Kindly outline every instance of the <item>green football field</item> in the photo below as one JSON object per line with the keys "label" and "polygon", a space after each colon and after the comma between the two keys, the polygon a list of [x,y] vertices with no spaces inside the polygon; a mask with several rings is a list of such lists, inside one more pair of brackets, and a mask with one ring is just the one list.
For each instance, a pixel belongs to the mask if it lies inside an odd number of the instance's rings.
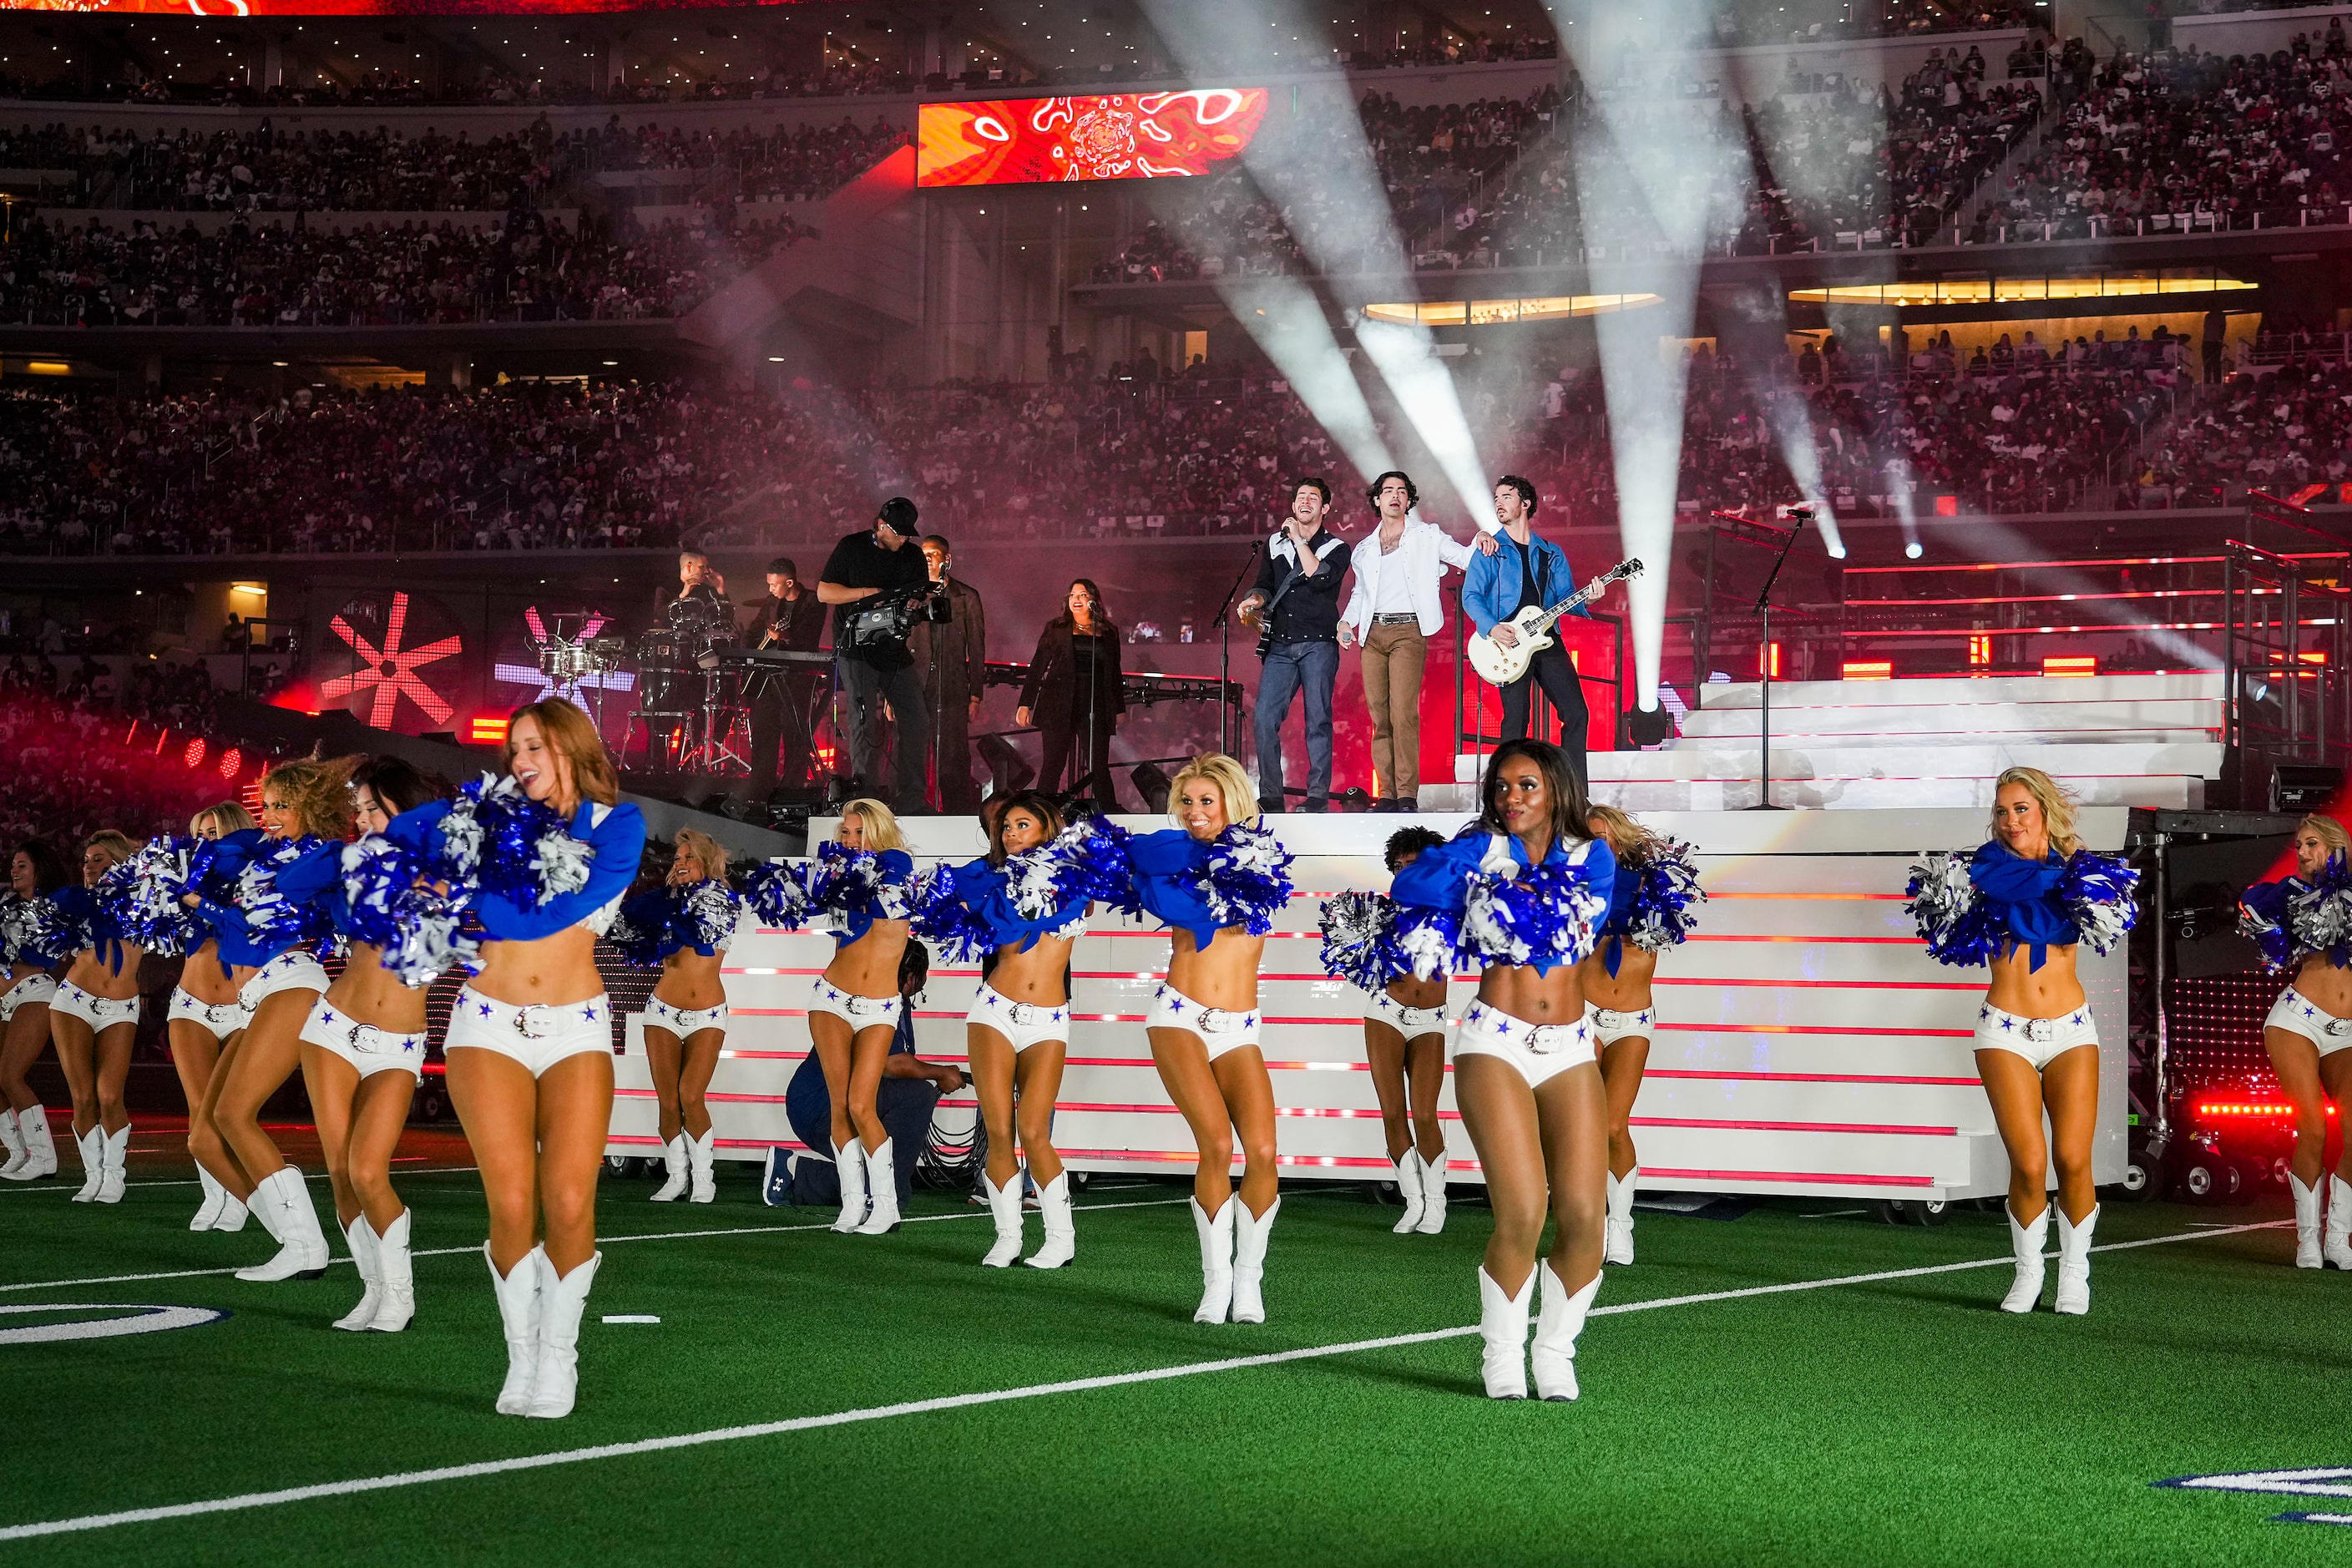
{"label": "green football field", "polygon": [[[1286,1194],[1268,1266],[1266,1325],[1196,1327],[1197,1251],[1180,1186],[1096,1182],[1079,1214],[1080,1262],[1063,1273],[979,1269],[989,1222],[969,1205],[923,1194],[901,1232],[881,1239],[832,1235],[826,1212],[762,1208],[737,1166],[712,1206],[651,1205],[640,1182],[608,1180],[601,1218],[606,1255],[583,1336],[580,1408],[560,1423],[500,1417],[490,1408],[504,1357],[482,1259],[479,1188],[467,1171],[408,1169],[400,1178],[417,1215],[417,1321],[398,1336],[331,1331],[358,1290],[347,1262],[319,1281],[248,1286],[227,1271],[268,1253],[266,1237],[188,1234],[197,1188],[159,1158],[115,1209],[69,1203],[70,1181],[0,1189],[0,1375],[9,1392],[0,1468],[0,1558],[30,1563],[2271,1563],[2352,1560],[2352,1530],[2279,1516],[2352,1508],[2352,1500],[2158,1487],[2178,1477],[2352,1465],[2345,1389],[2352,1278],[2289,1268],[2292,1236],[2273,1209],[2112,1205],[2104,1215],[2088,1319],[2000,1315],[2007,1237],[1999,1215],[1964,1209],[1940,1228],[1895,1227],[1834,1201],[1768,1203],[1730,1218],[1643,1212],[1638,1265],[1611,1271],[1580,1352],[1580,1404],[1493,1404],[1477,1395],[1475,1270],[1488,1216],[1462,1202],[1442,1237],[1391,1237],[1393,1214],[1349,1190],[1302,1185]],[[226,1313],[172,1331],[61,1339],[57,1325],[127,1316],[131,1306]]]}

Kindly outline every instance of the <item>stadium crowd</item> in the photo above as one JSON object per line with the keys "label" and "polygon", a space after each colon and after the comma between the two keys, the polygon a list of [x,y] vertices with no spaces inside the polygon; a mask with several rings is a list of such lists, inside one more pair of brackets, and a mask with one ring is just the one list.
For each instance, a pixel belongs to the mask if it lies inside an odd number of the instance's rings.
{"label": "stadium crowd", "polygon": [[121,704],[131,693],[105,690],[85,675],[79,689],[60,692],[58,673],[50,660],[17,655],[0,672],[0,842],[12,846],[37,836],[68,850],[100,828],[114,827],[142,840],[163,832],[184,833],[189,816],[234,792],[214,768],[187,766],[183,746],[157,752],[155,721]]}
{"label": "stadium crowd", "polygon": [[101,217],[26,221],[0,249],[0,322],[71,326],[322,326],[670,317],[685,313],[725,283],[794,242],[804,231],[788,216],[729,224],[719,216],[696,223],[674,219],[647,231],[626,220],[610,226],[584,220],[570,230],[537,212],[517,210],[491,226],[471,227],[421,220],[336,232],[273,221],[250,226],[241,218],[211,233],[135,219],[128,227],[109,226]]}
{"label": "stadium crowd", "polygon": [[[758,543],[870,507],[877,485],[920,496],[926,517],[957,536],[1016,539],[1256,531],[1291,474],[1344,472],[1344,458],[1284,383],[1214,376],[1205,365],[1170,375],[1144,358],[1045,384],[798,386],[775,395],[718,393],[678,383],[527,384],[477,389],[309,390],[272,405],[226,390],[133,401],[21,388],[0,399],[0,552],[48,554],[478,550]],[[2223,382],[2195,383],[2189,339],[2130,326],[2118,335],[1955,348],[1945,331],[1904,351],[1826,340],[1752,365],[1703,346],[1691,362],[1680,503],[1688,510],[1767,507],[1800,498],[1778,431],[1810,430],[1824,494],[1842,514],[1886,514],[1948,504],[2008,512],[2190,504],[2250,482],[2338,479],[2352,456],[2341,426],[2342,338],[2248,353]],[[1613,511],[1614,478],[1600,379],[1587,368],[1539,374],[1523,368],[1465,374],[1465,402],[1489,462],[1535,476],[1552,509],[1588,518]]]}

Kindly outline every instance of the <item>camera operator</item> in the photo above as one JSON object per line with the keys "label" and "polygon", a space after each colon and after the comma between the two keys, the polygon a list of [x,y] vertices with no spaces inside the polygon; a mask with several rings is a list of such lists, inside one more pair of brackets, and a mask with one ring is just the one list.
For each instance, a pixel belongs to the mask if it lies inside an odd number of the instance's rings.
{"label": "camera operator", "polygon": [[[921,678],[908,643],[914,626],[930,617],[930,602],[936,592],[924,554],[914,541],[918,510],[909,499],[897,496],[884,502],[870,530],[845,537],[834,548],[820,576],[818,602],[835,606],[834,633],[843,733],[850,752],[853,777],[866,788],[877,788],[884,710],[895,720],[893,809],[904,816],[927,812],[926,767],[931,724]],[[921,599],[909,615],[893,617],[891,610]]]}

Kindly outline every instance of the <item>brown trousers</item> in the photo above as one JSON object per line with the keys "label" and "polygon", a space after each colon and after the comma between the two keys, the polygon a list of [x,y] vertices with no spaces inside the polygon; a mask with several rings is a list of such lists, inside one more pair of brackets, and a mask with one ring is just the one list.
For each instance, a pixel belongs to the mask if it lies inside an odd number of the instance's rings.
{"label": "brown trousers", "polygon": [[1375,624],[1370,627],[1362,647],[1362,682],[1372,725],[1371,754],[1377,790],[1381,797],[1416,801],[1420,781],[1420,708],[1427,651],[1426,638],[1414,623]]}

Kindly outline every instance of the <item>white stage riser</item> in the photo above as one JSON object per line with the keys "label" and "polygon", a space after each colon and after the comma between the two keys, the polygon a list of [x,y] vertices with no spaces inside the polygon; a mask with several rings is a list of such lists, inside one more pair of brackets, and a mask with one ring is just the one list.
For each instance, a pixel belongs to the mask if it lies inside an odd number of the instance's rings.
{"label": "white stage riser", "polygon": [[[2224,725],[2221,701],[2120,702],[2095,706],[2046,704],[1969,708],[1937,706],[1785,709],[1775,697],[1771,716],[1776,745],[1784,738],[1832,737],[1907,745],[1974,744],[2014,739],[2095,744],[2158,736],[2212,741]],[[1709,708],[1685,714],[1680,731],[1683,745],[1707,745],[1730,741],[1752,745],[1759,732],[1759,710]]]}
{"label": "white stage riser", "polygon": [[[1900,907],[1907,848],[1970,847],[1985,835],[1982,812],[1910,812],[1898,816],[1796,814],[1770,820],[1701,814],[1652,818],[1651,826],[1699,845],[1704,884],[1719,895],[1703,910],[1699,940],[1664,957],[1658,989],[1663,1016],[1634,1115],[1643,1165],[1657,1184],[1704,1190],[1885,1196],[1972,1195],[2001,1191],[2007,1180],[1969,1047],[1984,977],[1927,961]],[[1286,1174],[1362,1180],[1389,1170],[1362,1044],[1361,997],[1316,967],[1318,899],[1343,886],[1382,886],[1377,854],[1395,818],[1271,818],[1302,856],[1295,870],[1302,889],[1267,947],[1260,997]],[[1073,958],[1076,1023],[1055,1141],[1076,1168],[1181,1173],[1195,1163],[1189,1137],[1150,1066],[1143,1007],[1167,961],[1163,931],[1108,916],[1076,944]],[[709,1097],[721,1154],[748,1159],[794,1142],[783,1111],[784,1088],[807,1050],[807,986],[834,952],[829,939],[745,929],[725,963],[734,1022]],[[2123,957],[2084,954],[2080,962],[2104,1040],[2098,1179],[2116,1179],[2123,1164]],[[940,966],[917,1011],[918,1051],[927,1058],[962,1064],[975,966]],[[636,1016],[619,1068],[612,1152],[656,1153],[659,1142]],[[913,823],[917,853],[969,856],[978,846],[968,823]],[[2120,847],[2125,813],[2092,809],[2083,826],[2095,847]],[[1456,1125],[1448,1140],[1460,1180],[1477,1180],[1470,1140]],[[1475,991],[1465,976],[1451,989],[1455,1010]],[[941,1113],[971,1115],[969,1090]],[[1450,1083],[1441,1107],[1454,1121]]]}
{"label": "white stage riser", "polygon": [[[1940,779],[1958,777],[1996,778],[2009,767],[2031,764],[2063,779],[2145,775],[2205,778],[2219,777],[2225,748],[2215,742],[2083,744],[1916,745],[1861,746],[1788,741],[1775,735],[1770,759],[1776,779]],[[1673,750],[1594,752],[1588,759],[1588,777],[1596,782],[1752,779],[1759,773],[1760,756],[1751,736],[1737,746],[1678,747]]]}
{"label": "white stage riser", "polygon": [[[1769,697],[1775,713],[1811,709],[1843,710],[1874,707],[1932,707],[1965,714],[1973,709],[2058,704],[2099,707],[2111,703],[2190,700],[2219,703],[2224,695],[2224,677],[2219,671],[2190,674],[2128,674],[2068,679],[2036,677],[1928,677],[1878,680],[1776,681]],[[1703,694],[1706,710],[1758,708],[1762,701],[1760,683],[1750,681],[1707,685]]]}
{"label": "white stage riser", "polygon": [[[1805,811],[1874,812],[1974,808],[1989,813],[1996,793],[1997,775],[1979,778],[1934,779],[1774,780],[1771,801],[1780,807]],[[1752,777],[1748,780],[1593,781],[1589,789],[1591,800],[1644,816],[1658,813],[1706,815],[1742,812],[1760,803],[1761,789]],[[2082,805],[2173,810],[2203,809],[2206,781],[2191,778],[2132,778],[2103,780],[2071,777],[2064,781]],[[1475,784],[1423,785],[1417,800],[1423,812],[1466,814],[1475,795]]]}

